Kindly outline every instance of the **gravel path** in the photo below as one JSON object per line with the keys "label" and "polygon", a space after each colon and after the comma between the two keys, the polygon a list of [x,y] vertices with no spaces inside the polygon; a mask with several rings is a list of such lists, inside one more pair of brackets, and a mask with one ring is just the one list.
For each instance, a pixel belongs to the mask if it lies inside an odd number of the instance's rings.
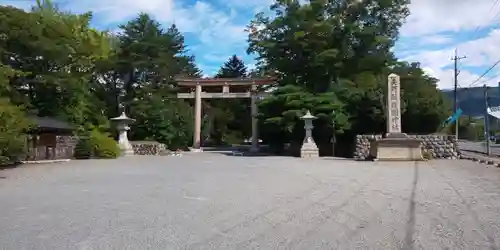
{"label": "gravel path", "polygon": [[319,159],[313,160],[278,157],[231,157],[208,152],[181,157],[155,157],[137,156],[116,160],[75,161],[49,165],[34,165],[15,169],[0,171],[0,249],[51,249],[265,249],[454,249],[500,249],[500,169],[468,161],[392,162],[357,162],[346,160]]}

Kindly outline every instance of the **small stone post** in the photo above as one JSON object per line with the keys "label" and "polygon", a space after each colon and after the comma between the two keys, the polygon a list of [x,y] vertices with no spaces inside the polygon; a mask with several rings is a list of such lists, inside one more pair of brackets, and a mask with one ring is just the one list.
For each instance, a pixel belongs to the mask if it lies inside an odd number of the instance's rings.
{"label": "small stone post", "polygon": [[[331,140],[332,146],[332,156],[335,157],[335,144],[336,140],[335,133],[335,121],[336,120],[332,119],[332,136]],[[332,115],[335,115],[335,111],[332,111]]]}
{"label": "small stone post", "polygon": [[301,158],[304,158],[319,157],[319,151],[312,137],[312,130],[314,127],[312,123],[313,120],[317,118],[318,117],[312,116],[310,112],[309,109],[305,115],[300,118],[303,119],[305,124],[304,129],[305,127],[305,136],[302,147],[301,146],[300,154]]}
{"label": "small stone post", "polygon": [[125,112],[122,112],[122,113],[119,117],[111,118],[111,120],[117,123],[117,128],[119,132],[119,138],[118,143],[121,150],[121,156],[127,156],[134,155],[134,153],[133,148],[128,139],[127,132],[130,128],[128,125],[136,120],[126,116]]}

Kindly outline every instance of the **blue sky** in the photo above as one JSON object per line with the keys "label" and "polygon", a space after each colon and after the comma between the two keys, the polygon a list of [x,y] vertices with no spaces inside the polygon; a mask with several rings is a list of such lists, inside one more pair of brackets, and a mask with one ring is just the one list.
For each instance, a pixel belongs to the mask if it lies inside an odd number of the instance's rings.
{"label": "blue sky", "polygon": [[[459,55],[468,57],[460,62],[459,86],[467,87],[500,58],[500,3],[494,4],[496,0],[474,0],[473,5],[471,1],[459,0],[413,0],[410,6],[411,14],[401,30],[401,37],[393,50],[400,59],[421,62],[422,67],[430,74],[440,79],[439,88],[451,88],[453,79],[452,58],[455,48],[458,48]],[[93,25],[99,28],[116,30],[117,26],[133,18],[141,11],[149,13],[160,22],[166,25],[175,23],[184,34],[190,50],[196,57],[198,64],[208,76],[213,75],[218,69],[232,54],[236,54],[252,67],[254,61],[252,56],[246,54],[247,41],[244,29],[255,13],[267,9],[272,0],[235,1],[219,0],[58,0],[54,0],[62,9],[74,12],[92,11],[94,15]],[[473,86],[485,84],[495,86],[500,79],[499,72],[496,68]],[[27,9],[36,0],[0,0],[0,4],[8,4]]]}

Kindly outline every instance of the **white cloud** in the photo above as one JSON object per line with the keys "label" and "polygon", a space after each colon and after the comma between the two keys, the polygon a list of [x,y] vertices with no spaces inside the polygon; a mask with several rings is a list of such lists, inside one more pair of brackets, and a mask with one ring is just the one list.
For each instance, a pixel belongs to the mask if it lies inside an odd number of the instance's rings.
{"label": "white cloud", "polygon": [[472,1],[468,0],[413,0],[410,6],[411,15],[410,15],[401,31],[402,35],[407,36],[419,36],[425,34],[432,34],[445,31],[452,31],[475,30],[477,26],[484,27],[499,23],[500,18],[492,22],[493,16],[500,11],[500,4],[498,4],[492,9],[493,1],[489,0],[476,0]]}
{"label": "white cloud", "polygon": [[453,40],[451,37],[442,35],[431,35],[427,36],[423,36],[420,40],[420,45],[438,45],[445,44],[453,42]]}
{"label": "white cloud", "polygon": [[[489,28],[500,23],[500,2],[493,6],[494,1],[488,0],[475,0],[473,4],[467,0],[413,0],[410,6],[411,14],[401,29],[402,41],[417,41],[417,47],[421,45],[421,50],[416,52],[414,47],[411,52],[397,51],[402,60],[419,61],[428,74],[440,79],[439,88],[453,88],[453,70],[449,69],[453,64],[452,58],[456,47],[460,56],[466,55],[466,59],[460,60],[459,64],[461,71],[459,78],[459,86],[467,87],[478,78],[480,74],[500,59],[500,47],[496,46],[500,43],[500,29],[491,31],[487,36],[480,37],[480,29]],[[492,80],[487,80],[498,71],[495,69],[472,86],[481,86],[484,82],[488,85],[496,85],[500,77],[496,76]],[[436,50],[424,49],[429,45],[442,45],[449,43],[448,47]],[[410,48],[409,44],[400,44],[400,48]],[[441,33],[446,32],[446,36]],[[474,68],[476,73],[472,73]]]}
{"label": "white cloud", "polygon": [[[232,9],[228,13],[205,1],[197,1],[192,5],[187,5],[178,0],[144,0],[140,1],[132,0],[96,0],[74,1],[55,0],[54,3],[59,4],[64,9],[79,13],[88,11],[92,11],[99,20],[100,25],[106,26],[108,24],[121,23],[134,17],[140,12],[146,12],[153,16],[157,21],[167,24],[175,23],[182,32],[199,34],[198,35],[202,43],[208,46],[215,45],[219,45],[218,49],[228,47],[237,44],[245,43],[246,39],[246,34],[244,31],[247,19],[241,24],[237,24],[238,12]],[[36,0],[28,1],[0,0],[0,4],[11,3],[16,6],[23,8],[27,8],[31,3],[34,4]],[[263,3],[269,0],[259,0]]]}
{"label": "white cloud", "polygon": [[238,43],[245,42],[246,36],[244,32],[245,25],[236,25],[235,20],[238,15],[235,10],[228,13],[218,9],[208,2],[204,1],[197,1],[192,5],[184,5],[181,1],[165,0],[145,0],[141,1],[129,0],[86,0],[73,3],[67,7],[72,10],[92,10],[96,15],[105,16],[104,22],[114,23],[115,22],[121,22],[137,15],[138,12],[145,12],[150,14],[157,20],[162,23],[175,23],[182,32],[199,34],[200,41],[208,46],[217,44],[225,46],[229,46]]}
{"label": "white cloud", "polygon": [[266,8],[272,4],[274,0],[262,0],[242,1],[235,1],[219,0],[219,2],[223,5],[227,5],[231,7],[232,8],[241,8],[245,9],[250,8]]}
{"label": "white cloud", "polygon": [[230,57],[229,55],[225,55],[218,53],[208,53],[203,55],[203,58],[208,61],[215,62],[227,61]]}
{"label": "white cloud", "polygon": [[61,7],[76,12],[81,12],[92,11],[95,15],[99,15],[100,19],[104,24],[109,23],[123,22],[124,21],[134,17],[140,12],[146,12],[152,15],[159,20],[163,17],[168,17],[172,15],[173,7],[173,0],[144,0],[140,1],[130,0],[96,0],[74,1],[65,1],[57,0],[53,2],[62,3]]}
{"label": "white cloud", "polygon": [[[459,56],[464,55],[468,57],[459,61],[459,65],[462,69],[459,78],[459,85],[462,87],[467,87],[480,76],[462,68],[475,67],[485,68],[481,71],[484,71],[500,59],[500,47],[496,46],[500,43],[500,29],[490,31],[488,36],[478,39],[464,42],[457,45]],[[426,67],[429,74],[436,77],[441,80],[439,84],[440,88],[449,88],[453,86],[453,70],[443,70],[444,67],[449,67],[453,65],[452,58],[454,54],[454,48],[450,47],[445,49],[432,51],[425,51],[402,59],[404,60],[415,61],[419,61],[423,67]],[[495,85],[500,79],[496,78],[484,83],[490,85]],[[494,75],[497,70],[492,70],[490,74],[486,75],[483,79],[488,79],[488,76]],[[482,79],[472,86],[479,86],[483,83]]]}
{"label": "white cloud", "polygon": [[247,66],[247,71],[249,72],[257,68],[257,65],[253,63],[245,65]]}
{"label": "white cloud", "polygon": [[[485,77],[478,81],[476,81],[480,75],[473,74],[465,70],[461,70],[458,76],[458,88],[477,87],[482,86],[485,84],[489,86],[497,86],[500,80],[500,76],[493,74],[494,77],[489,76]],[[454,87],[453,69],[441,70],[436,70],[428,68],[424,68],[424,71],[430,75],[441,80],[439,84],[440,89],[453,89]]]}

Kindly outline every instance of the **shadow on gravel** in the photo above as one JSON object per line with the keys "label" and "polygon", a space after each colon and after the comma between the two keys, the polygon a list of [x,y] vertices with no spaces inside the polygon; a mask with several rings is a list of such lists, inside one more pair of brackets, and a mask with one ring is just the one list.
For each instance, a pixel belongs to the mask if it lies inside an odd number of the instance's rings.
{"label": "shadow on gravel", "polygon": [[21,165],[21,163],[14,163],[16,164],[12,164],[0,166],[0,171],[5,170],[12,169],[17,167]]}
{"label": "shadow on gravel", "polygon": [[416,193],[419,177],[418,167],[418,163],[414,163],[414,173],[412,185],[412,190],[411,195],[409,200],[408,219],[406,229],[403,249],[408,250],[414,249],[414,241],[413,237],[415,232],[415,215],[416,203],[415,199]]}
{"label": "shadow on gravel", "polygon": [[218,153],[226,156],[241,157],[270,157],[274,156],[283,157],[291,157],[293,156],[282,155],[278,155],[262,153],[241,152],[215,152],[213,153]]}

